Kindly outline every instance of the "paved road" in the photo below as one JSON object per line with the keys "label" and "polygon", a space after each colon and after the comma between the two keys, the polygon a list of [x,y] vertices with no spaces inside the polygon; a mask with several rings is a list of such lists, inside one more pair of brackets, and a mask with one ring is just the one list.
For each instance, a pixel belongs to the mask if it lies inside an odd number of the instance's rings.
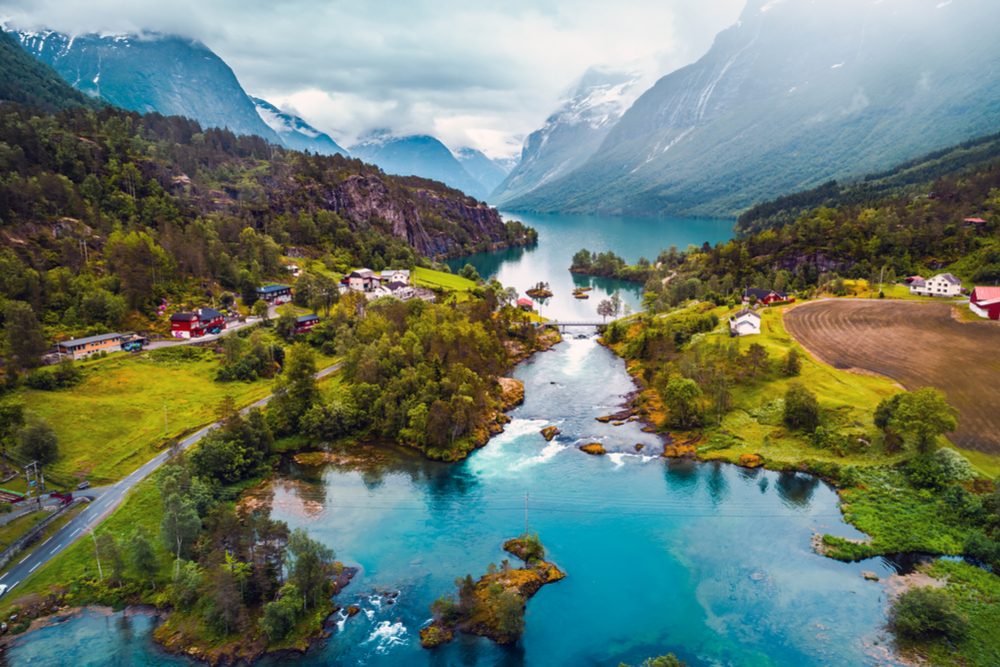
{"label": "paved road", "polygon": [[[120,505],[126,493],[164,464],[170,456],[169,451],[164,451],[112,486],[94,488],[74,495],[88,497],[92,500],[87,507],[58,530],[44,542],[32,550],[0,577],[0,584],[8,587],[3,595],[9,595],[17,585],[67,547],[88,533]],[[180,448],[186,449],[198,442],[207,434],[220,426],[217,422],[202,428],[180,441]],[[344,362],[339,362],[316,373],[317,379],[321,379],[339,370]],[[244,414],[253,408],[265,406],[274,395],[270,395],[241,410]]]}

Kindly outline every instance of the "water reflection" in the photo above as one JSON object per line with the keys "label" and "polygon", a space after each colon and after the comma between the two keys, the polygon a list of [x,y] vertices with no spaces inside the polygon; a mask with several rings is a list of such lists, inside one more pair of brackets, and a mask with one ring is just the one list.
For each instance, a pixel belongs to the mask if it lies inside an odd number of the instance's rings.
{"label": "water reflection", "polygon": [[780,498],[787,504],[800,507],[808,506],[816,489],[822,481],[817,477],[801,473],[786,471],[779,473],[777,480],[777,488]]}

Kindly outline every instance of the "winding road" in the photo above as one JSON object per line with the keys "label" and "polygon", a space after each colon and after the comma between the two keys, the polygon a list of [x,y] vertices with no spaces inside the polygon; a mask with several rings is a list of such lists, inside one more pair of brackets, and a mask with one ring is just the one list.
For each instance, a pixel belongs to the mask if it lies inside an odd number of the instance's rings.
{"label": "winding road", "polygon": [[[0,577],[0,586],[7,586],[0,596],[8,595],[17,586],[42,566],[79,539],[85,536],[119,506],[128,492],[162,466],[170,457],[170,451],[163,451],[114,485],[90,489],[86,493],[75,495],[90,498],[90,503],[86,508],[60,528],[50,537],[27,554]],[[210,432],[220,426],[220,422],[215,422],[204,427],[178,442],[181,449],[187,449],[202,439]],[[341,369],[344,362],[339,362],[318,371],[315,376],[318,381]],[[246,414],[249,410],[265,406],[273,398],[271,394],[242,409],[240,414]]]}

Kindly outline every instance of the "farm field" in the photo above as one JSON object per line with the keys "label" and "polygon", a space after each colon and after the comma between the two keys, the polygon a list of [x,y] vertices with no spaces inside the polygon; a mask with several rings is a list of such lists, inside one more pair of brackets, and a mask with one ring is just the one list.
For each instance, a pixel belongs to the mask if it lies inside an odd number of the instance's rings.
{"label": "farm field", "polygon": [[881,374],[897,381],[909,390],[930,386],[941,389],[959,413],[959,429],[949,438],[957,446],[994,455],[1000,454],[1000,386],[1000,361],[994,353],[1000,345],[1000,327],[987,322],[960,322],[953,318],[951,303],[825,300],[802,304],[785,312],[785,328],[809,351],[825,362],[839,369],[857,369]]}

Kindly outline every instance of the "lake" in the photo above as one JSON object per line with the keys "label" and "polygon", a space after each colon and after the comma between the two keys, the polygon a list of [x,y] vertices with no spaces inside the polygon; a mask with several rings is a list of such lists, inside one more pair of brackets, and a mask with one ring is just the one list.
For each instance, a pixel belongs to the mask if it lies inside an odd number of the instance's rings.
{"label": "lake", "polygon": [[[506,286],[515,287],[521,294],[540,281],[548,282],[554,294],[552,298],[536,305],[542,315],[551,319],[597,320],[596,307],[600,301],[616,291],[633,311],[641,307],[642,286],[635,283],[595,277],[573,275],[569,271],[573,254],[583,248],[593,251],[612,251],[633,264],[642,256],[654,262],[659,253],[673,245],[682,250],[689,245],[713,244],[733,237],[733,220],[678,218],[638,218],[584,215],[514,213],[502,212],[504,219],[518,219],[535,228],[539,235],[538,244],[534,247],[479,254],[447,261],[454,273],[470,262],[484,278],[496,278]],[[571,295],[574,287],[593,287],[588,300],[577,300]]]}
{"label": "lake", "polygon": [[[312,468],[288,463],[274,483],[272,514],[333,547],[340,559],[361,571],[339,598],[340,605],[359,604],[363,612],[343,622],[333,637],[294,663],[304,665],[409,665],[572,666],[636,664],[646,657],[673,651],[692,665],[750,665],[843,666],[887,664],[883,652],[886,596],[883,584],[862,579],[862,569],[886,576],[894,570],[882,559],[848,565],[814,554],[809,542],[816,531],[856,537],[861,535],[841,520],[835,491],[812,475],[743,469],[732,465],[663,459],[658,436],[642,432],[638,422],[615,426],[594,419],[615,410],[634,387],[620,360],[590,336],[572,338],[520,365],[514,374],[526,384],[526,402],[512,412],[507,430],[459,465],[428,462],[411,450],[360,450],[356,461]],[[528,529],[539,534],[551,559],[567,573],[566,580],[544,587],[528,604],[525,635],[517,647],[501,648],[484,639],[463,637],[433,653],[419,647],[418,631],[429,619],[432,600],[454,590],[454,580],[468,573],[477,576],[506,556],[501,543],[524,530],[526,497]],[[181,664],[182,660],[162,655],[149,640],[150,619],[88,613],[20,639],[5,657],[10,665],[112,664],[127,665]],[[600,458],[587,455],[576,447],[589,441],[601,441],[611,453]],[[548,444],[538,431],[551,423],[563,433]],[[262,664],[288,664],[288,656]]]}

